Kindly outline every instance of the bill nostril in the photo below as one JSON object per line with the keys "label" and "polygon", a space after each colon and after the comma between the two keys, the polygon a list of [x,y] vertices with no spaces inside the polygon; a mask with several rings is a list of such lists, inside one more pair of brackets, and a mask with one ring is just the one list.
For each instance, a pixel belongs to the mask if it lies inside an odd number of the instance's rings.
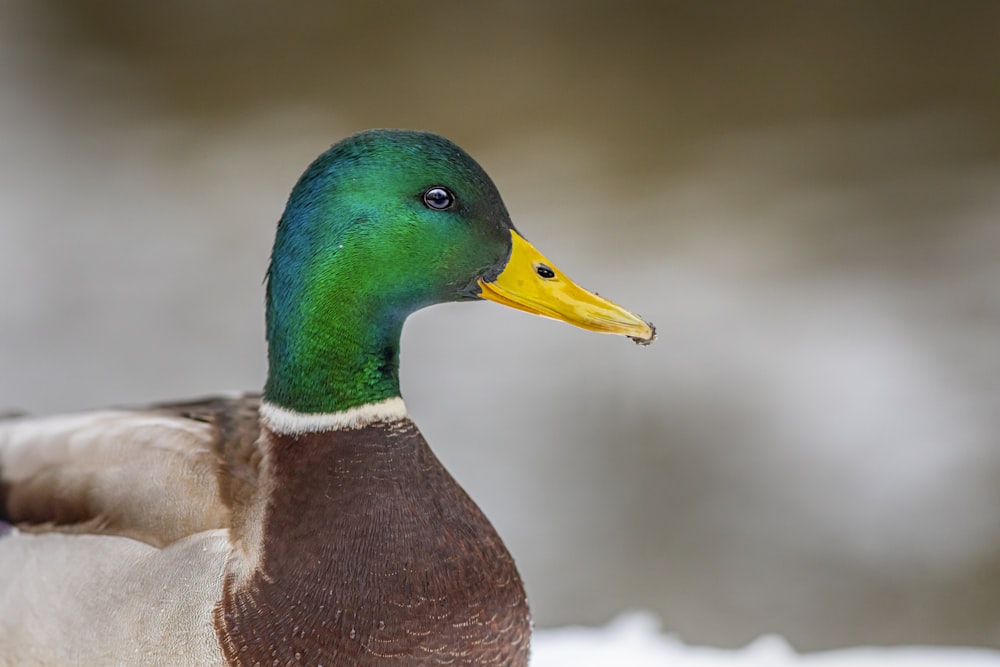
{"label": "bill nostril", "polygon": [[546,279],[551,279],[555,277],[555,273],[551,268],[544,264],[539,263],[535,267],[536,272],[541,278]]}

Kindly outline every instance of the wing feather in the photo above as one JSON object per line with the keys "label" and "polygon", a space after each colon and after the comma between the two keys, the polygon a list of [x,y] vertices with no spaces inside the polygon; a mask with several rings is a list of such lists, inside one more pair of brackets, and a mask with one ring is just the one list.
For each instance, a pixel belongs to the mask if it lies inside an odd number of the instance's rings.
{"label": "wing feather", "polygon": [[128,536],[161,547],[198,532],[231,526],[232,510],[253,494],[259,462],[256,445],[259,432],[257,419],[258,397],[242,396],[127,410],[115,410],[42,418],[18,418],[0,421],[0,518],[27,532],[55,531]]}

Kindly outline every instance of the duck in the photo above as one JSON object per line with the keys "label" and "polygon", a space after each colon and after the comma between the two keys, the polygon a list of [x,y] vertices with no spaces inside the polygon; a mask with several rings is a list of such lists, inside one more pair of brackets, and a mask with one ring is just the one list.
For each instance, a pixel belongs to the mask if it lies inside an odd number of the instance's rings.
{"label": "duck", "polygon": [[625,336],[646,345],[655,338],[655,328],[635,314],[576,284],[518,233],[494,183],[480,165],[456,144],[428,131],[366,130],[336,143],[311,163],[294,186],[279,221],[266,279],[265,306],[268,371],[262,392],[44,417],[16,416],[0,420],[0,665],[320,665],[340,667],[476,665],[527,666],[532,625],[525,589],[513,559],[489,520],[435,456],[404,407],[399,384],[400,337],[406,316],[433,303],[487,300],[601,333]]}

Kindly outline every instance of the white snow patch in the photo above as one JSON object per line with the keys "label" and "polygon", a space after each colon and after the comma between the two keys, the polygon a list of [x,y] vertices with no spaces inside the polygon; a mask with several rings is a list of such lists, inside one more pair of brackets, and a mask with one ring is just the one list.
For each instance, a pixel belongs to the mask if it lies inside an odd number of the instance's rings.
{"label": "white snow patch", "polygon": [[731,650],[687,645],[677,637],[661,632],[659,622],[654,615],[642,612],[632,612],[621,616],[603,628],[570,627],[537,631],[533,637],[532,667],[787,667],[796,666],[825,667],[1000,667],[1000,651],[975,648],[951,648],[914,646],[892,647],[862,647],[810,654],[798,654],[781,636],[771,635],[762,636],[743,649]]}

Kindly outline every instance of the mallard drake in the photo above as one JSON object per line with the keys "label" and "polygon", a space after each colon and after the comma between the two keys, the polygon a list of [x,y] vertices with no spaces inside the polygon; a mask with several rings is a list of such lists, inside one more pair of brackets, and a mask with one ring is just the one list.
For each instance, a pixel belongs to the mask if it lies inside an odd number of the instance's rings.
{"label": "mallard drake", "polygon": [[655,330],[636,315],[574,284],[515,230],[495,185],[480,166],[458,146],[432,133],[373,129],[345,139],[318,157],[296,183],[278,225],[266,286],[268,374],[262,394],[45,418],[0,420],[0,662],[15,665],[329,665],[334,666],[527,665],[531,615],[514,561],[489,521],[439,462],[407,414],[398,386],[399,340],[407,315],[438,302],[485,299],[594,330],[651,342]]}

